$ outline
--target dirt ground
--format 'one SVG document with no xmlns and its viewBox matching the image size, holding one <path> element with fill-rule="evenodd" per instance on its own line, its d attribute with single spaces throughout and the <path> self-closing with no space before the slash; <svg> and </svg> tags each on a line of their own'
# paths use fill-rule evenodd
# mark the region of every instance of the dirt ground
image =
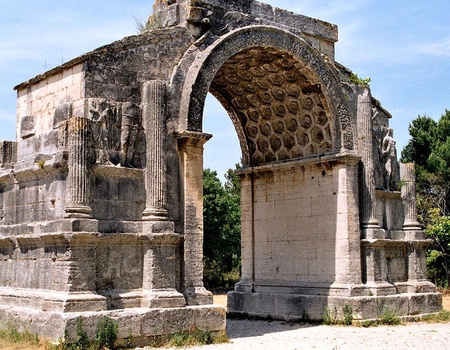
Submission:
<svg viewBox="0 0 450 350">
<path fill-rule="evenodd" d="M 450 291 L 447 290 L 443 295 L 443 308 L 448 311 L 450 311 Z"/>
</svg>

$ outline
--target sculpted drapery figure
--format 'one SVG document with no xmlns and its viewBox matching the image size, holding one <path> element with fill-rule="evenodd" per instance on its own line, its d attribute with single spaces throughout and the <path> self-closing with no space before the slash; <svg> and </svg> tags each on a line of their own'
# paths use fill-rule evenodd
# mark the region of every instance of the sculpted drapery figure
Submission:
<svg viewBox="0 0 450 350">
<path fill-rule="evenodd" d="M 382 154 L 384 165 L 384 174 L 385 190 L 398 190 L 399 170 L 399 165 L 397 159 L 396 142 L 393 136 L 393 129 L 389 128 L 383 140 L 382 147 Z"/>
</svg>

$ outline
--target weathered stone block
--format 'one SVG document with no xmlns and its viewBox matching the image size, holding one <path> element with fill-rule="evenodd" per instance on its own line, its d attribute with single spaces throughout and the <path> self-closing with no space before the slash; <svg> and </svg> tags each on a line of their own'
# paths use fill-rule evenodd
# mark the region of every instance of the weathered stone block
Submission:
<svg viewBox="0 0 450 350">
<path fill-rule="evenodd" d="M 20 136 L 22 139 L 30 137 L 34 135 L 35 135 L 35 131 L 36 125 L 35 126 L 36 121 L 34 116 L 30 115 L 21 118 L 20 131 Z"/>
</svg>

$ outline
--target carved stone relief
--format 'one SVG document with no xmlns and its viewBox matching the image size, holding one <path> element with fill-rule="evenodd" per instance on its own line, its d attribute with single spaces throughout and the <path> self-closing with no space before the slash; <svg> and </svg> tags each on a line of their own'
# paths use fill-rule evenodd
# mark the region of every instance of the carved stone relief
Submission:
<svg viewBox="0 0 450 350">
<path fill-rule="evenodd" d="M 0 142 L 0 166 L 2 166 L 9 163 L 15 162 L 16 160 L 17 145 L 16 142 L 8 141 L 4 141 Z"/>
<path fill-rule="evenodd" d="M 30 137 L 35 135 L 35 117 L 31 115 L 29 115 L 21 118 L 20 129 L 20 136 L 22 139 Z"/>
<path fill-rule="evenodd" d="M 373 110 L 373 119 L 372 119 L 373 135 L 374 166 L 375 184 L 376 188 L 388 191 L 399 191 L 400 173 L 400 169 L 397 157 L 396 142 L 393 136 L 393 130 L 389 128 L 388 118 L 390 117 L 381 110 L 375 107 Z"/>
<path fill-rule="evenodd" d="M 89 99 L 87 103 L 88 105 L 88 117 L 91 122 L 93 147 L 95 150 L 95 162 L 104 165 L 118 165 L 126 167 L 142 167 L 142 161 L 143 157 L 142 152 L 144 139 L 143 138 L 140 107 L 137 104 L 129 102 L 118 102 L 105 99 Z"/>
<path fill-rule="evenodd" d="M 382 148 L 382 156 L 384 167 L 384 189 L 390 191 L 397 191 L 400 178 L 399 171 L 399 165 L 397 159 L 396 142 L 393 136 L 393 129 L 388 128 L 383 139 Z"/>
</svg>

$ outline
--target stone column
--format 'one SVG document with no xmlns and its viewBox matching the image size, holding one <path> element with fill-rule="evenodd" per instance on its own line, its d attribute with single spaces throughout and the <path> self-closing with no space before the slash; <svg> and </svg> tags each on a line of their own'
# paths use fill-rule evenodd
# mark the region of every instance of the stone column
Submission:
<svg viewBox="0 0 450 350">
<path fill-rule="evenodd" d="M 422 232 L 422 228 L 420 224 L 417 220 L 417 213 L 415 193 L 415 172 L 414 163 L 401 163 L 400 168 L 402 184 L 401 190 L 401 194 L 404 206 L 404 213 L 405 217 L 403 225 L 403 230 L 408 231 L 419 231 L 419 237 L 410 237 L 413 238 L 420 239 L 424 239 L 424 236 Z"/>
<path fill-rule="evenodd" d="M 364 238 L 384 238 L 384 234 L 380 229 L 378 220 L 376 218 L 376 205 L 375 188 L 374 169 L 373 138 L 372 106 L 370 90 L 366 88 L 358 96 L 357 114 L 358 136 L 358 145 L 361 156 L 362 167 L 361 174 L 362 191 L 361 196 L 361 219 L 362 233 Z"/>
<path fill-rule="evenodd" d="M 89 161 L 88 147 L 89 135 L 89 120 L 83 117 L 74 117 L 68 120 L 68 141 L 69 145 L 68 176 L 68 202 L 65 209 L 65 218 L 92 218 L 92 210 L 89 205 L 90 197 Z"/>
<path fill-rule="evenodd" d="M 185 132 L 177 136 L 180 161 L 181 182 L 183 187 L 182 191 L 184 200 L 184 210 L 183 214 L 184 228 L 184 249 L 183 284 L 185 297 L 189 305 L 195 305 L 212 304 L 212 293 L 205 289 L 203 283 L 203 145 L 212 135 L 195 132 Z"/>
<path fill-rule="evenodd" d="M 168 215 L 166 207 L 166 198 L 167 194 L 165 174 L 164 139 L 166 134 L 165 127 L 166 84 L 162 81 L 149 81 L 143 84 L 142 103 L 142 115 L 146 138 L 146 166 L 145 177 L 146 199 L 146 207 L 143 213 L 143 221 L 164 221 L 168 220 Z"/>
</svg>

